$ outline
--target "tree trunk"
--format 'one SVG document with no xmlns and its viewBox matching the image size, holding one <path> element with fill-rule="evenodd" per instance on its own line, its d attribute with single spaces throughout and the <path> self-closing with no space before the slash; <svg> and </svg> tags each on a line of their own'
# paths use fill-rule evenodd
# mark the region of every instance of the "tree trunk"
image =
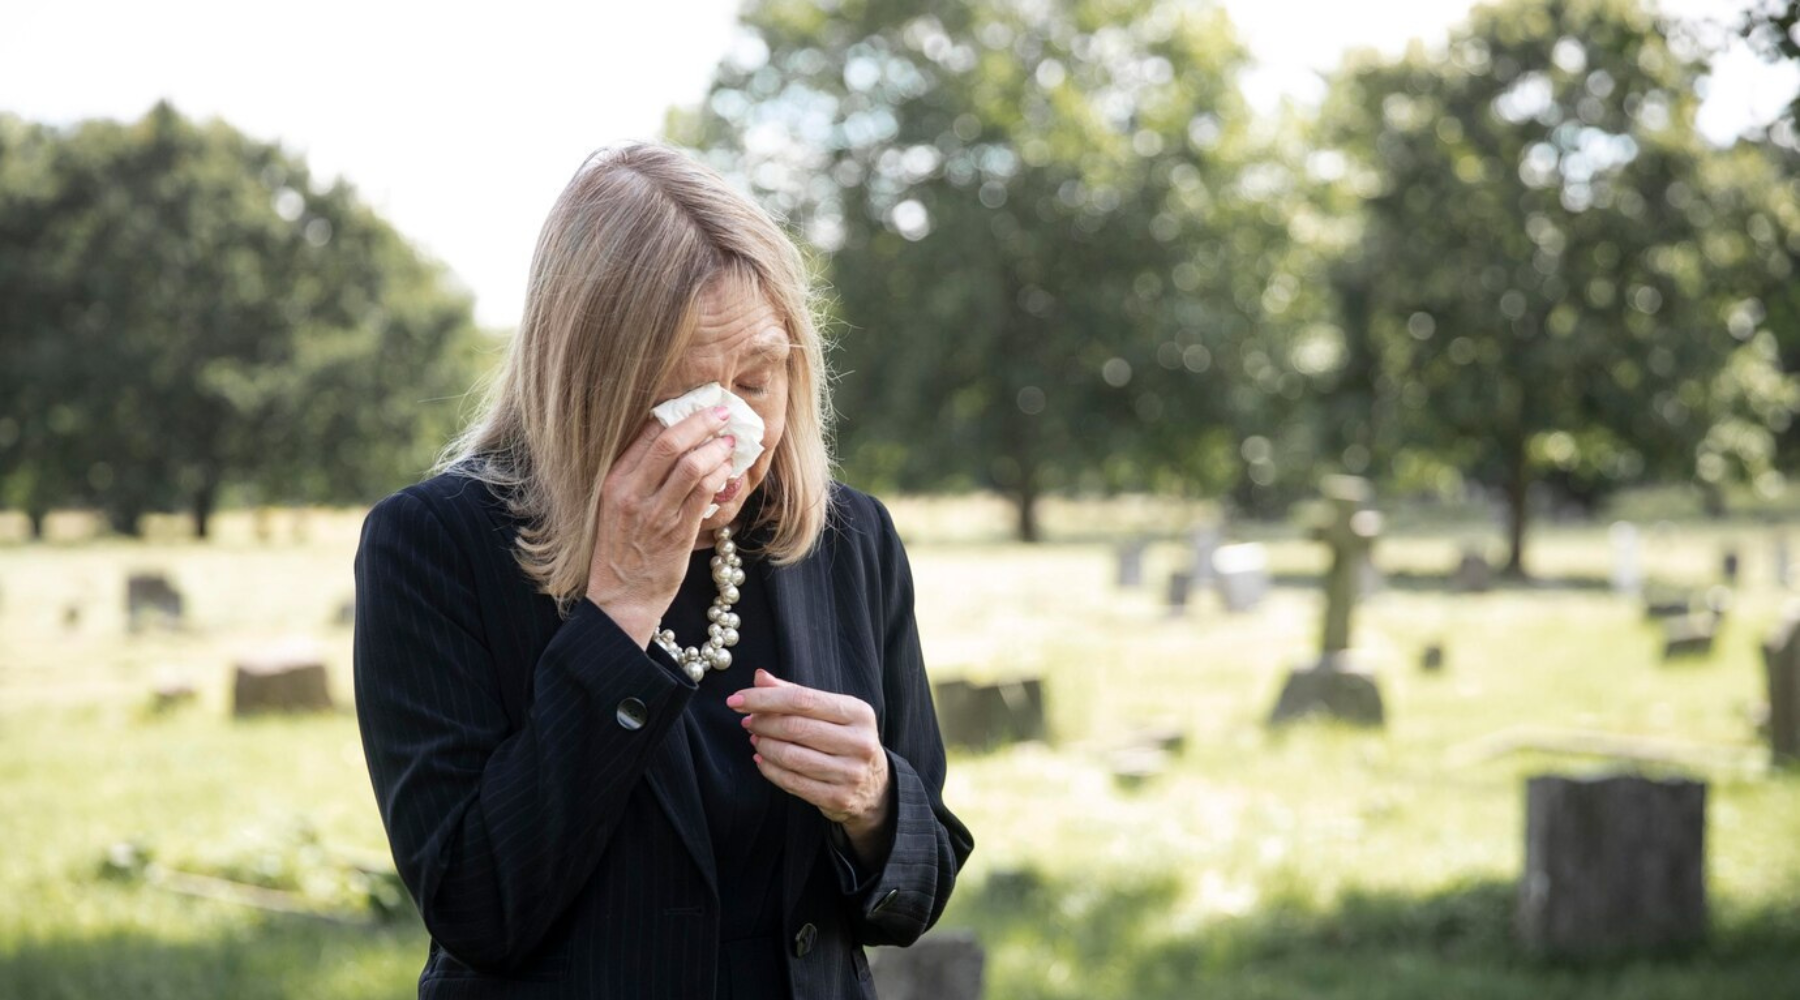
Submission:
<svg viewBox="0 0 1800 1000">
<path fill-rule="evenodd" d="M 1529 511 L 1528 498 L 1530 479 L 1524 447 L 1520 444 L 1512 449 L 1506 487 L 1508 514 L 1508 533 L 1509 555 L 1503 574 L 1516 579 L 1527 578 L 1524 560 L 1525 541 Z"/>
<path fill-rule="evenodd" d="M 1708 519 L 1716 521 L 1724 519 L 1727 513 L 1727 507 L 1724 490 L 1719 484 L 1710 482 L 1702 482 L 1699 486 L 1702 497 L 1703 511 Z"/>
<path fill-rule="evenodd" d="M 1041 540 L 1036 507 L 1039 495 L 1035 485 L 1027 479 L 1014 491 L 1013 498 L 1016 510 L 1016 537 L 1020 542 L 1035 543 Z"/>
<path fill-rule="evenodd" d="M 196 539 L 205 540 L 209 537 L 209 519 L 214 510 L 216 501 L 216 488 L 209 483 L 197 488 L 192 501 L 192 515 L 194 520 Z"/>
<path fill-rule="evenodd" d="M 115 533 L 134 538 L 141 537 L 141 511 L 119 507 L 108 507 L 107 516 L 110 527 Z"/>
<path fill-rule="evenodd" d="M 29 524 L 30 536 L 33 541 L 43 541 L 45 534 L 45 528 L 48 512 L 47 510 L 29 509 L 27 513 Z"/>
</svg>

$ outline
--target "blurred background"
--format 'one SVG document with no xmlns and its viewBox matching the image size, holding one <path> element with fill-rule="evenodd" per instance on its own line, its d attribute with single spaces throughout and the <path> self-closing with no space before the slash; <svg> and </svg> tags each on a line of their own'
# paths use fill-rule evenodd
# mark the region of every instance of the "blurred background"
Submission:
<svg viewBox="0 0 1800 1000">
<path fill-rule="evenodd" d="M 976 833 L 977 851 L 938 932 L 964 997 L 1767 997 L 1800 991 L 1800 655 L 1791 603 L 1800 533 L 1800 284 L 1800 4 L 1787 0 L 1408 0 L 1369 5 L 1148 0 L 698 0 L 660 5 L 520 3 L 480 19 L 429 5 L 37 4 L 9 12 L 0 41 L 0 793 L 0 997 L 397 997 L 414 995 L 427 939 L 394 873 L 364 768 L 350 694 L 351 560 L 367 506 L 415 480 L 466 420 L 520 317 L 531 248 L 550 204 L 589 150 L 618 139 L 662 137 L 696 151 L 786 223 L 815 265 L 835 369 L 839 476 L 888 500 L 913 557 L 921 633 L 953 759 L 946 799 Z M 1583 879 L 1622 856 L 1633 877 Z"/>
</svg>

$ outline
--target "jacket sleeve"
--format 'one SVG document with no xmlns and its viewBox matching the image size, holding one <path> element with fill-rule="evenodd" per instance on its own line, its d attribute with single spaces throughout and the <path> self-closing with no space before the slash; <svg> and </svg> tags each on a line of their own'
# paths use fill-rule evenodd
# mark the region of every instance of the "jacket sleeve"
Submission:
<svg viewBox="0 0 1800 1000">
<path fill-rule="evenodd" d="M 426 500 L 401 491 L 382 500 L 367 514 L 354 564 L 356 590 L 353 666 L 358 721 L 374 791 L 398 870 L 433 937 L 458 960 L 481 971 L 507 971 L 527 960 L 595 868 L 651 753 L 683 711 L 696 685 L 638 646 L 592 601 L 581 599 L 532 665 L 534 696 L 527 715 L 516 728 L 503 710 L 495 662 L 487 645 L 470 560 Z"/>
<path fill-rule="evenodd" d="M 959 871 L 974 847 L 971 833 L 941 800 L 947 764 L 921 653 L 914 613 L 914 595 L 909 563 L 886 508 L 870 497 L 874 515 L 872 528 L 880 575 L 878 621 L 882 622 L 883 742 L 887 748 L 895 821 L 890 849 L 879 867 L 860 879 L 840 871 L 841 887 L 849 898 L 858 941 L 865 945 L 910 945 L 936 922 L 945 908 Z"/>
</svg>

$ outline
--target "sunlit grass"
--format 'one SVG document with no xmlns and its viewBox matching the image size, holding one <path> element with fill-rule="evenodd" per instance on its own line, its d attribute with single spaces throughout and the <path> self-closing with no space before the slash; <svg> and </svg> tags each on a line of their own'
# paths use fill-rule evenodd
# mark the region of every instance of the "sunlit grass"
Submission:
<svg viewBox="0 0 1800 1000">
<path fill-rule="evenodd" d="M 1800 776 L 1769 773 L 1750 716 L 1762 697 L 1757 644 L 1785 598 L 1768 583 L 1766 529 L 1743 523 L 1670 529 L 1648 540 L 1646 563 L 1656 576 L 1698 584 L 1712 580 L 1723 543 L 1743 549 L 1745 581 L 1711 660 L 1663 666 L 1656 630 L 1633 603 L 1583 583 L 1451 597 L 1422 578 L 1446 573 L 1474 528 L 1402 534 L 1381 544 L 1394 585 L 1372 599 L 1356 623 L 1356 644 L 1381 677 L 1391 724 L 1378 733 L 1315 724 L 1272 733 L 1261 724 L 1287 669 L 1314 655 L 1320 601 L 1306 579 L 1324 563 L 1317 545 L 1264 528 L 1280 585 L 1256 614 L 1228 616 L 1206 595 L 1179 618 L 1162 608 L 1160 582 L 1184 556 L 1173 541 L 1151 547 L 1144 589 L 1116 591 L 1111 544 L 1097 539 L 1027 548 L 989 538 L 953 541 L 894 505 L 909 538 L 927 659 L 938 677 L 1046 676 L 1053 743 L 953 758 L 946 798 L 974 830 L 979 845 L 945 923 L 976 928 L 990 952 L 990 997 L 1764 997 L 1800 981 Z M 0 997 L 410 997 L 426 944 L 416 919 L 380 927 L 324 873 L 338 854 L 385 854 L 352 715 L 231 722 L 227 709 L 231 656 L 263 639 L 304 631 L 322 641 L 339 701 L 349 702 L 349 631 L 333 617 L 348 593 L 357 514 L 314 517 L 308 540 L 258 544 L 226 518 L 218 546 L 171 541 L 0 547 L 0 838 Z M 1510 951 L 1507 922 L 1521 851 L 1525 776 L 1601 762 L 1530 752 L 1459 760 L 1471 742 L 1522 724 L 1592 730 L 1705 746 L 1691 770 L 1709 779 L 1708 865 L 1716 935 L 1702 954 L 1586 969 L 1533 967 Z M 134 838 L 169 868 L 260 878 L 348 922 L 267 913 L 98 876 L 109 845 Z M 190 599 L 185 632 L 126 635 L 120 608 L 126 571 L 161 567 Z M 1536 543 L 1532 564 L 1548 577 L 1604 581 L 1609 551 L 1604 528 L 1551 528 Z M 1163 774 L 1133 789 L 1113 778 L 1105 750 L 1150 727 L 1184 729 L 1188 745 Z M 161 715 L 146 710 L 154 682 L 181 675 L 199 687 L 198 703 Z M 1447 670 L 1422 674 L 1417 654 L 1428 641 L 1446 644 Z M 85 608 L 73 629 L 62 618 L 70 601 Z"/>
</svg>

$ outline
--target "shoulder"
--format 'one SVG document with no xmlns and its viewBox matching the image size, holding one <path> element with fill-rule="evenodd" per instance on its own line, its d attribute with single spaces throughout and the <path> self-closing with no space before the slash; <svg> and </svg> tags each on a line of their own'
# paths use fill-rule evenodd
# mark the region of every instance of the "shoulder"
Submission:
<svg viewBox="0 0 1800 1000">
<path fill-rule="evenodd" d="M 829 501 L 830 508 L 825 531 L 828 536 L 836 536 L 840 543 L 860 548 L 880 550 L 899 544 L 891 516 L 884 504 L 875 497 L 835 480 L 830 484 Z"/>
<path fill-rule="evenodd" d="M 364 537 L 374 530 L 391 530 L 411 535 L 426 534 L 445 534 L 461 537 L 492 529 L 505 510 L 504 503 L 485 482 L 453 469 L 400 489 L 377 501 L 365 516 Z"/>
</svg>

